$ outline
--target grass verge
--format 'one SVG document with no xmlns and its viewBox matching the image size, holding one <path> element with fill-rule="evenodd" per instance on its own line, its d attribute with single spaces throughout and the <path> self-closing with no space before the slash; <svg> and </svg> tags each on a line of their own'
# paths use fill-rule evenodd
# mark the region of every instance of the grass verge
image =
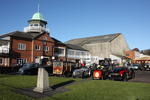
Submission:
<svg viewBox="0 0 150 100">
<path fill-rule="evenodd" d="M 104 80 L 89 80 L 91 81 L 86 81 L 68 86 L 66 88 L 72 90 L 64 93 L 57 94 L 51 97 L 48 97 L 41 100 L 150 100 L 150 94 L 149 96 L 150 90 L 150 84 L 142 83 L 123 82 L 114 81 Z M 0 100 L 36 100 L 32 98 L 24 95 L 17 94 L 12 91 L 11 90 L 15 88 L 27 88 L 32 87 L 36 85 L 36 76 L 26 76 L 8 75 L 0 75 Z M 71 78 L 54 77 L 50 77 L 49 79 L 51 87 L 52 86 L 58 84 L 62 82 L 70 81 L 71 80 L 75 80 Z M 81 79 L 77 79 L 74 81 L 78 81 Z"/>
</svg>

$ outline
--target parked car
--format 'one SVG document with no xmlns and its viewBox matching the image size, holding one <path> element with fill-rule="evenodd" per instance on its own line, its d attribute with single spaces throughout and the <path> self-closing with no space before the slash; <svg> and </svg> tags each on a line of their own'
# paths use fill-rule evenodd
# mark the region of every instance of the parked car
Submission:
<svg viewBox="0 0 150 100">
<path fill-rule="evenodd" d="M 148 64 L 144 64 L 146 65 L 144 67 L 146 71 L 150 71 L 150 63 L 146 63 Z"/>
<path fill-rule="evenodd" d="M 109 72 L 108 67 L 103 67 L 105 68 L 97 68 L 97 69 L 93 71 L 92 78 L 93 79 L 101 79 L 105 80 L 105 79 L 109 78 Z"/>
<path fill-rule="evenodd" d="M 134 70 L 143 70 L 141 65 L 139 64 L 133 64 L 129 66 L 128 67 L 128 68 L 132 68 Z"/>
<path fill-rule="evenodd" d="M 68 62 L 58 61 L 54 61 L 53 64 L 53 75 L 64 76 L 68 77 L 73 75 L 72 74 L 72 73 L 76 66 L 76 63 L 72 62 Z"/>
<path fill-rule="evenodd" d="M 114 69 L 110 74 L 110 79 L 115 80 L 127 81 L 127 80 L 135 77 L 135 73 L 133 69 L 131 68 L 121 67 L 118 67 L 114 68 Z"/>
<path fill-rule="evenodd" d="M 37 74 L 38 70 L 38 68 L 39 64 L 29 63 L 25 63 L 27 64 L 23 64 L 23 66 L 19 69 L 18 74 L 24 75 L 25 74 Z"/>
<path fill-rule="evenodd" d="M 72 75 L 74 79 L 75 78 L 78 77 L 82 78 L 89 77 L 91 74 L 91 70 L 90 69 L 86 67 L 81 67 L 83 68 L 77 69 L 74 70 Z"/>
</svg>

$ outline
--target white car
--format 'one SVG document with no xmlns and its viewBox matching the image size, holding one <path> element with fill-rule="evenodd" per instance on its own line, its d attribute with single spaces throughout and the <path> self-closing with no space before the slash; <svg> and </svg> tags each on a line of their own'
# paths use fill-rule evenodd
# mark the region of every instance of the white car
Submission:
<svg viewBox="0 0 150 100">
<path fill-rule="evenodd" d="M 128 67 L 128 68 L 132 68 L 134 70 L 141 70 L 141 66 L 138 64 L 133 64 L 129 66 Z"/>
<path fill-rule="evenodd" d="M 146 71 L 150 71 L 150 63 L 146 63 L 148 64 L 144 64 L 146 65 L 144 66 Z"/>
</svg>

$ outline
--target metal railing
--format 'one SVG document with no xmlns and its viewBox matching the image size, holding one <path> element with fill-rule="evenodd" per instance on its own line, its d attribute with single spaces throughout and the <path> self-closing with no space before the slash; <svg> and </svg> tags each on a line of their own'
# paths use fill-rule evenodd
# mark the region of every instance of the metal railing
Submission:
<svg viewBox="0 0 150 100">
<path fill-rule="evenodd" d="M 24 32 L 45 32 L 43 31 L 48 32 L 49 32 L 49 29 L 39 26 L 29 26 L 24 28 Z"/>
<path fill-rule="evenodd" d="M 72 58 L 78 58 L 82 59 L 91 58 L 88 56 L 84 56 L 86 55 L 82 56 L 84 55 L 67 55 L 67 57 Z"/>
<path fill-rule="evenodd" d="M 53 54 L 56 56 L 61 57 L 65 57 L 65 54 Z"/>
<path fill-rule="evenodd" d="M 0 53 L 9 53 L 9 49 L 0 49 Z"/>
</svg>

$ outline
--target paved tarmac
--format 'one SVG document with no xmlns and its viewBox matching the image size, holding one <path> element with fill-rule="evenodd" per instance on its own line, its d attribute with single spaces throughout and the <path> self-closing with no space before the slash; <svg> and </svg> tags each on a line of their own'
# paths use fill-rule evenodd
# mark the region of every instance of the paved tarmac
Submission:
<svg viewBox="0 0 150 100">
<path fill-rule="evenodd" d="M 134 79 L 130 79 L 129 82 L 137 82 L 146 83 L 150 83 L 150 71 L 136 71 L 135 74 L 136 72 L 135 77 Z"/>
</svg>

